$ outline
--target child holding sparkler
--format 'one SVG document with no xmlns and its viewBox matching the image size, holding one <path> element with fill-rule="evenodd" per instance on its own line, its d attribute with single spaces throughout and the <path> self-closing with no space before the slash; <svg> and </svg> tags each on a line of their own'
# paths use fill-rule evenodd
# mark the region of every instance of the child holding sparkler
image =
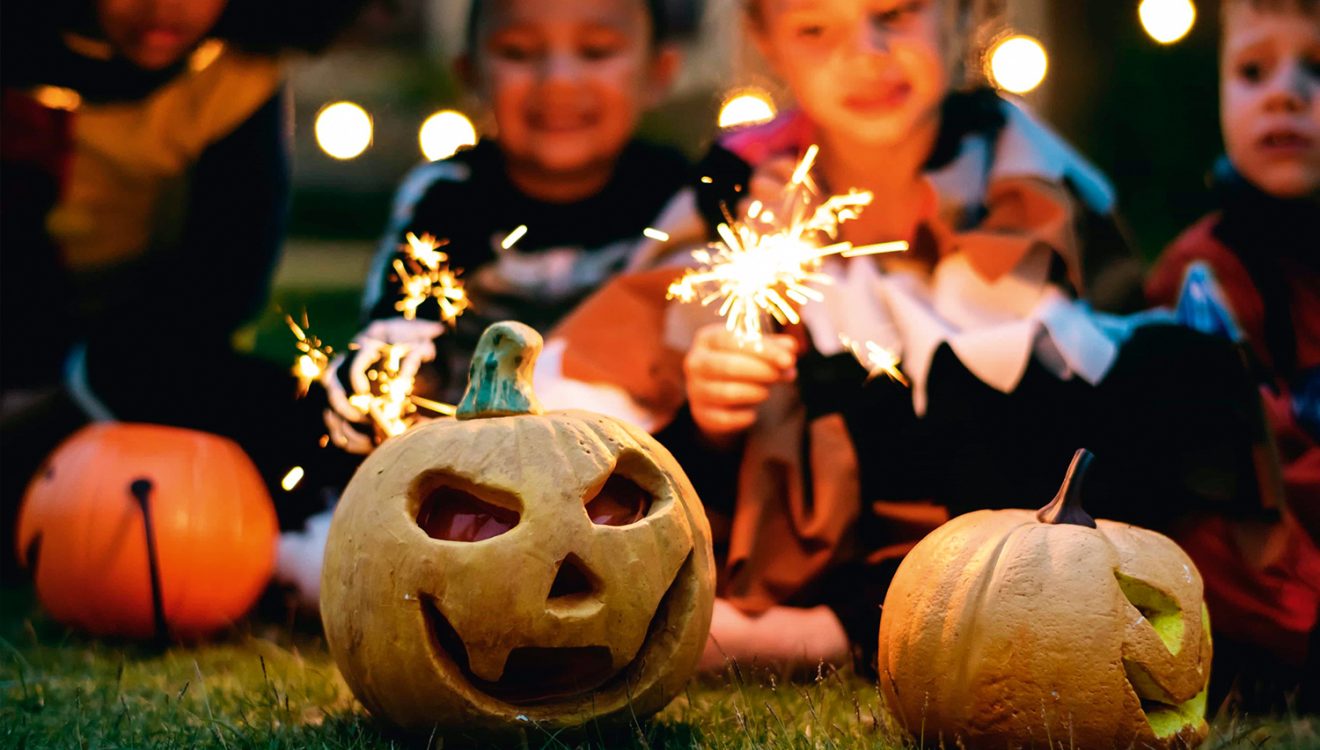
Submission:
<svg viewBox="0 0 1320 750">
<path fill-rule="evenodd" d="M 748 34 L 796 97 L 801 109 L 723 139 L 700 166 L 693 199 L 712 231 L 743 200 L 735 216 L 782 212 L 782 185 L 798 190 L 797 162 L 820 146 L 811 178 L 823 194 L 868 191 L 872 203 L 828 238 L 863 246 L 902 238 L 912 245 L 907 253 L 825 259 L 818 270 L 834 283 L 800 311 L 802 325 L 749 340 L 719 323 L 693 327 L 690 311 L 656 309 L 674 273 L 620 279 L 569 318 L 547 346 L 567 346 L 558 367 L 539 374 L 538 391 L 554 379 L 597 388 L 605 399 L 580 405 L 598 409 L 628 394 L 626 412 L 663 436 L 691 474 L 719 476 L 718 450 L 727 448 L 735 466 L 702 492 L 709 510 L 733 517 L 707 665 L 729 656 L 801 663 L 839 657 L 846 647 L 873 650 L 883 590 L 902 552 L 949 513 L 981 507 L 1042 506 L 1052 495 L 1072 451 L 1085 445 L 1099 457 L 1088 495 L 1095 515 L 1158 523 L 1191 502 L 1172 487 L 1204 470 L 1211 499 L 1226 505 L 1255 490 L 1244 438 L 1248 407 L 1223 409 L 1246 391 L 1231 351 L 1191 331 L 1094 313 L 1079 297 L 1121 312 L 1140 304 L 1139 271 L 1112 219 L 1114 196 L 1105 178 L 1028 113 L 985 89 L 958 90 L 982 3 L 965 0 L 752 0 L 748 6 Z M 632 332 L 632 348 L 610 326 L 622 318 L 656 333 Z M 867 373 L 891 370 L 899 356 L 906 385 Z"/>
<path fill-rule="evenodd" d="M 342 448 L 368 452 L 374 443 L 357 428 L 368 416 L 349 401 L 369 385 L 366 374 L 384 348 L 397 344 L 410 348 L 402 364 L 404 378 L 416 372 L 415 392 L 451 404 L 461 397 L 473 348 L 485 327 L 496 320 L 517 319 L 545 332 L 607 278 L 627 267 L 645 240 L 643 233 L 669 198 L 688 177 L 688 165 L 678 152 L 636 140 L 634 134 L 642 110 L 660 100 L 678 69 L 677 50 L 668 42 L 669 25 L 661 3 L 651 0 L 475 0 L 467 27 L 467 53 L 457 62 L 460 76 L 491 110 L 499 135 L 448 159 L 419 167 L 404 180 L 369 280 L 364 305 L 368 325 L 357 340 L 359 350 L 325 380 L 336 410 L 326 414 L 331 436 Z M 451 269 L 459 270 L 471 308 L 460 317 L 434 299 L 411 299 L 406 278 L 417 271 L 414 247 L 433 236 Z"/>
<path fill-rule="evenodd" d="M 1222 210 L 1194 225 L 1175 241 L 1153 270 L 1147 289 L 1154 303 L 1171 303 L 1185 273 L 1194 262 L 1210 267 L 1222 286 L 1224 298 L 1256 362 L 1262 395 L 1283 466 L 1284 507 L 1251 520 L 1235 521 L 1218 514 L 1199 520 L 1175 535 L 1201 569 L 1215 629 L 1215 687 L 1247 675 L 1240 686 L 1248 695 L 1263 682 L 1287 689 L 1309 671 L 1312 691 L 1320 687 L 1320 657 L 1315 634 L 1320 613 L 1320 388 L 1320 166 L 1320 3 L 1306 0 L 1228 0 L 1224 3 L 1221 51 L 1221 123 L 1228 157 L 1216 167 L 1215 179 Z"/>
</svg>

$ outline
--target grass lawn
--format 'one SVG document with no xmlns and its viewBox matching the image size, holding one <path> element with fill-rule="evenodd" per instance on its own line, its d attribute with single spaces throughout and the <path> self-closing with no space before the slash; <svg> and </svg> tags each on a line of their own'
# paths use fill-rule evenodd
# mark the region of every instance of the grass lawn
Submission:
<svg viewBox="0 0 1320 750">
<path fill-rule="evenodd" d="M 160 650 L 142 645 L 99 641 L 76 635 L 43 616 L 29 588 L 0 590 L 0 747 L 7 748 L 352 748 L 445 747 L 444 737 L 403 737 L 374 722 L 353 699 L 314 627 L 274 624 L 259 618 L 250 619 L 213 643 Z M 892 748 L 905 746 L 878 721 L 879 708 L 875 686 L 844 671 L 795 682 L 771 674 L 740 672 L 696 682 L 653 721 L 643 723 L 623 737 L 570 741 L 530 727 L 520 748 L 645 748 L 651 750 L 706 748 L 710 750 Z M 1320 717 L 1219 718 L 1207 749 L 1279 750 L 1320 747 Z"/>
</svg>

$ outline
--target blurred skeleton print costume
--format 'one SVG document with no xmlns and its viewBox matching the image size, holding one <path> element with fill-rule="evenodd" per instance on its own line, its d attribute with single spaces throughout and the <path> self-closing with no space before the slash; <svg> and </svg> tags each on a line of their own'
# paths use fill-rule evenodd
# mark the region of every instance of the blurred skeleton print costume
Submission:
<svg viewBox="0 0 1320 750">
<path fill-rule="evenodd" d="M 1257 491 L 1250 447 L 1253 402 L 1237 357 L 1226 343 L 1169 323 L 1167 313 L 1128 315 L 1140 305 L 1140 271 L 1113 218 L 1114 198 L 1105 178 L 1027 112 L 987 91 L 953 94 L 945 104 L 942 132 L 927 167 L 927 209 L 903 261 L 884 270 L 875 257 L 828 258 L 822 270 L 834 280 L 823 301 L 802 307 L 803 324 L 787 329 L 802 342 L 797 382 L 776 387 L 739 449 L 724 455 L 703 444 L 685 407 L 682 359 L 697 327 L 714 319 L 703 307 L 665 303 L 665 288 L 682 270 L 666 267 L 619 278 L 579 308 L 552 335 L 537 373 L 537 390 L 548 408 L 579 406 L 630 418 L 659 435 L 692 475 L 717 531 L 725 530 L 720 594 L 751 613 L 779 604 L 833 606 L 857 648 L 873 649 L 881 599 L 896 563 L 917 539 L 952 514 L 985 507 L 1040 507 L 1052 497 L 1074 450 L 1086 446 L 1098 456 L 1086 503 L 1093 514 L 1159 527 L 1191 505 L 1233 506 Z M 675 239 L 694 239 L 678 205 L 701 216 L 708 240 L 724 209 L 733 207 L 757 162 L 778 154 L 800 155 L 814 140 L 810 123 L 797 113 L 723 138 L 698 167 L 698 182 L 675 198 L 663 228 Z M 839 336 L 879 344 L 901 357 L 911 389 L 882 376 L 871 378 Z"/>
</svg>

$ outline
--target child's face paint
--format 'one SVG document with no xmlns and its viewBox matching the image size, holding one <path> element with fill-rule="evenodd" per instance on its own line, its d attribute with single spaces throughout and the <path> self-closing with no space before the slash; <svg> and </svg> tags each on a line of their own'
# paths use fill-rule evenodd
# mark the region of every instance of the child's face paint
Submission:
<svg viewBox="0 0 1320 750">
<path fill-rule="evenodd" d="M 785 81 L 810 119 L 823 131 L 849 134 L 848 140 L 889 146 L 903 144 L 910 134 L 938 118 L 939 106 L 950 85 L 949 46 L 944 32 L 945 0 L 759 0 L 753 35 L 766 58 Z"/>
<path fill-rule="evenodd" d="M 1221 122 L 1227 153 L 1235 168 L 1252 184 L 1275 197 L 1300 197 L 1320 192 L 1320 14 L 1305 15 L 1295 11 L 1260 11 L 1247 2 L 1236 2 L 1227 10 L 1221 58 Z"/>
<path fill-rule="evenodd" d="M 473 51 L 471 72 L 476 88 L 494 112 L 500 144 L 513 169 L 550 179 L 579 176 L 583 171 L 609 169 L 634 132 L 642 110 L 659 98 L 668 82 L 668 60 L 652 51 L 650 18 L 643 0 L 489 0 L 479 30 L 479 48 Z"/>
<path fill-rule="evenodd" d="M 118 53 L 139 67 L 149 70 L 160 70 L 177 62 L 199 42 L 215 25 L 228 0 L 97 0 L 98 18 L 107 37 Z"/>
</svg>

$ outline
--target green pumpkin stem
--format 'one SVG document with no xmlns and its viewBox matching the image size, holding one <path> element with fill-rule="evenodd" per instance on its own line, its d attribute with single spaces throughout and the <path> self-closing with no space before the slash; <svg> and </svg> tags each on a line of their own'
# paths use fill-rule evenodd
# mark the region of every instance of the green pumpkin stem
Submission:
<svg viewBox="0 0 1320 750">
<path fill-rule="evenodd" d="M 528 414 L 536 415 L 544 412 L 532 389 L 532 375 L 536 359 L 543 347 L 543 339 L 539 333 L 527 325 L 514 321 L 502 321 L 490 325 L 483 333 L 476 347 L 469 370 L 469 383 L 455 413 L 458 420 Z"/>
<path fill-rule="evenodd" d="M 1071 524 L 1096 528 L 1096 521 L 1082 508 L 1081 495 L 1085 476 L 1095 456 L 1091 452 L 1083 448 L 1076 451 L 1058 493 L 1048 504 L 1040 509 L 1036 515 L 1039 522 L 1050 524 Z"/>
</svg>

